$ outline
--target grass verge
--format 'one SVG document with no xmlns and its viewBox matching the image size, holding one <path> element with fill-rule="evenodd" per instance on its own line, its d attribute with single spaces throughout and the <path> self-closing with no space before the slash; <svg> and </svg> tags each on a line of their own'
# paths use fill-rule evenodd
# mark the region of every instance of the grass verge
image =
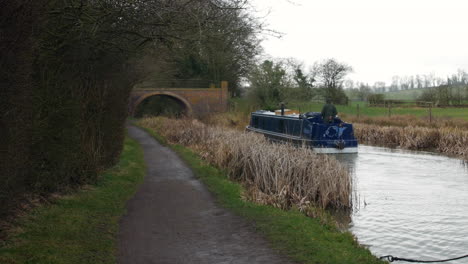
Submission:
<svg viewBox="0 0 468 264">
<path fill-rule="evenodd" d="M 118 231 L 118 220 L 125 212 L 125 203 L 134 193 L 138 184 L 143 180 L 145 173 L 145 168 L 142 149 L 137 142 L 130 139 L 126 139 L 122 156 L 119 164 L 102 175 L 97 185 L 86 187 L 74 194 L 59 198 L 54 203 L 36 208 L 27 216 L 19 220 L 17 231 L 12 234 L 8 241 L 0 250 L 0 263 L 16 264 L 23 263 L 32 263 L 36 264 L 45 263 L 116 263 L 116 235 Z"/>
<path fill-rule="evenodd" d="M 210 191 L 216 195 L 219 203 L 230 210 L 254 223 L 257 230 L 261 232 L 270 242 L 272 246 L 295 261 L 302 263 L 382 263 L 366 249 L 360 246 L 349 232 L 340 232 L 335 226 L 324 224 L 320 220 L 307 217 L 302 213 L 294 209 L 286 211 L 271 206 L 261 205 L 246 201 L 242 197 L 244 191 L 241 185 L 228 180 L 225 172 L 203 162 L 200 157 L 189 149 L 179 145 L 170 145 L 186 162 L 193 170 L 199 179 L 207 186 Z M 160 135 L 149 129 L 144 129 L 158 140 L 162 139 Z M 167 143 L 164 139 L 163 143 Z"/>
</svg>

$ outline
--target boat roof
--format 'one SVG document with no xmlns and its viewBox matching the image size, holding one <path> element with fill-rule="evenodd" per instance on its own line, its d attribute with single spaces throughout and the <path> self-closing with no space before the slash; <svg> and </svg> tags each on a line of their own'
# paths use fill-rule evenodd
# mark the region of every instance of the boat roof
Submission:
<svg viewBox="0 0 468 264">
<path fill-rule="evenodd" d="M 299 118 L 299 114 L 290 114 L 280 115 L 276 115 L 275 112 L 264 110 L 257 110 L 259 111 L 252 112 L 252 114 L 259 115 L 265 115 L 273 117 L 282 118 L 286 117 L 293 118 Z"/>
</svg>

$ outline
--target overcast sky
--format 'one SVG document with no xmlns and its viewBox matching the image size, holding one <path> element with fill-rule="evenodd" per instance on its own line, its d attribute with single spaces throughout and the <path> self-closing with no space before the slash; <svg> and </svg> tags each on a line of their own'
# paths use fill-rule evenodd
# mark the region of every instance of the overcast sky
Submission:
<svg viewBox="0 0 468 264">
<path fill-rule="evenodd" d="M 393 75 L 410 75 L 434 73 L 438 76 L 442 77 L 455 72 L 460 68 L 468 70 L 468 0 L 252 0 L 260 12 L 256 15 L 269 14 L 265 19 L 270 28 L 285 33 L 281 39 L 267 38 L 263 43 L 265 52 L 274 57 L 293 57 L 304 62 L 307 67 L 317 61 L 327 58 L 333 58 L 351 65 L 355 72 L 350 76 L 353 80 L 367 82 L 371 85 L 376 81 L 384 81 L 389 85 Z"/>
</svg>

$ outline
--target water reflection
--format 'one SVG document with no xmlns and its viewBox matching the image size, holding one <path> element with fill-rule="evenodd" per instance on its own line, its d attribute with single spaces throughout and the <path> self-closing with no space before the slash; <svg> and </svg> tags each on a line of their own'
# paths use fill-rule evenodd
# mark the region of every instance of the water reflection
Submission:
<svg viewBox="0 0 468 264">
<path fill-rule="evenodd" d="M 434 154 L 365 146 L 359 146 L 359 154 L 341 155 L 335 157 L 348 167 L 353 176 L 355 209 L 352 214 L 349 228 L 356 236 L 361 244 L 369 246 L 370 250 L 377 256 L 384 255 L 391 255 L 403 257 L 414 257 L 428 259 L 438 259 L 468 254 L 468 173 L 466 164 L 459 160 Z"/>
</svg>

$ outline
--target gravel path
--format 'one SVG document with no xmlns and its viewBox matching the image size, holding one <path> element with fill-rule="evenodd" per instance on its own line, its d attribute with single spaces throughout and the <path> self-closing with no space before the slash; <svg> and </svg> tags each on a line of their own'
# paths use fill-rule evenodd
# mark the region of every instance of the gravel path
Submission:
<svg viewBox="0 0 468 264">
<path fill-rule="evenodd" d="M 194 176 L 190 168 L 170 149 L 161 145 L 145 132 L 130 125 L 128 134 L 142 145 L 147 166 L 147 174 L 143 184 L 139 188 L 136 194 L 127 204 L 127 213 L 120 222 L 118 263 L 218 263 L 292 263 L 268 247 L 268 243 L 258 234 L 254 230 L 252 226 L 243 219 L 216 205 L 212 196 L 206 189 Z"/>
</svg>

